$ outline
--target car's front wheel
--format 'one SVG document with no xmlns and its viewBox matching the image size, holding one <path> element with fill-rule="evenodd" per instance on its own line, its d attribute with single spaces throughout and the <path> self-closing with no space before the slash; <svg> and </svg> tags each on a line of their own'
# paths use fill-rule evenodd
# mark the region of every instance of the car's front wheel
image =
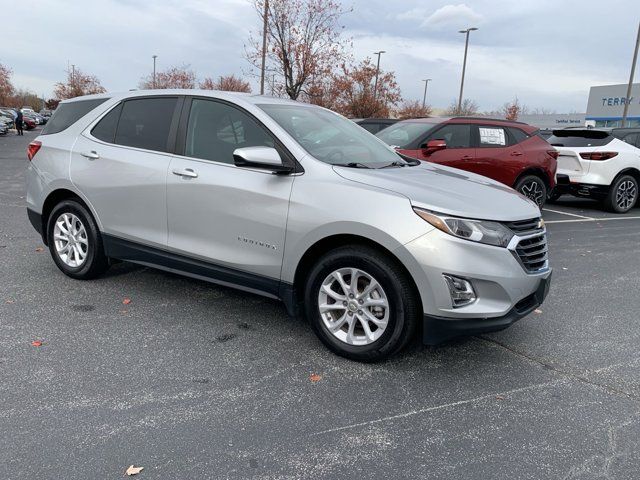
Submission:
<svg viewBox="0 0 640 480">
<path fill-rule="evenodd" d="M 349 246 L 339 248 L 322 256 L 310 271 L 305 288 L 305 312 L 316 334 L 327 347 L 339 355 L 358 361 L 379 361 L 399 352 L 414 337 L 420 314 L 419 303 L 415 289 L 408 275 L 393 261 L 382 253 L 372 248 L 363 246 Z"/>
<path fill-rule="evenodd" d="M 64 200 L 54 207 L 48 219 L 47 226 L 47 238 L 50 252 L 55 263 L 61 271 L 72 278 L 81 279 L 89 279 L 97 277 L 106 271 L 109 266 L 108 260 L 104 253 L 101 235 L 93 218 L 85 206 L 75 200 Z"/>
<path fill-rule="evenodd" d="M 614 180 L 605 199 L 605 207 L 609 210 L 616 213 L 626 213 L 636 204 L 638 197 L 638 182 L 633 176 L 627 175 L 622 175 Z"/>
<path fill-rule="evenodd" d="M 542 178 L 536 175 L 527 175 L 517 181 L 514 189 L 535 202 L 541 210 L 547 198 L 547 190 L 546 185 Z"/>
</svg>

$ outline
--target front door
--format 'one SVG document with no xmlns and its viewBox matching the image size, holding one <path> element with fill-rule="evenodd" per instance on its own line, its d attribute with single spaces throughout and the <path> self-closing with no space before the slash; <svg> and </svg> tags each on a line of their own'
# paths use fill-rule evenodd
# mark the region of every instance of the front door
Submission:
<svg viewBox="0 0 640 480">
<path fill-rule="evenodd" d="M 432 153 L 427 153 L 422 150 L 419 158 L 431 162 L 465 170 L 472 170 L 472 166 L 475 160 L 475 149 L 472 144 L 471 133 L 471 126 L 468 124 L 446 124 L 432 133 L 424 140 L 423 145 L 432 140 L 444 140 L 446 143 L 446 148 Z"/>
<path fill-rule="evenodd" d="M 237 148 L 255 146 L 275 146 L 275 139 L 256 119 L 237 107 L 218 100 L 194 98 L 184 107 L 190 109 L 183 116 L 183 122 L 186 126 L 181 154 L 171 160 L 167 184 L 168 230 L 168 245 L 171 251 L 219 266 L 221 276 L 230 278 L 230 284 L 246 273 L 264 278 L 268 281 L 280 278 L 289 202 L 294 176 L 276 175 L 267 171 L 234 166 L 233 152 Z M 261 289 L 258 281 L 255 289 Z"/>
</svg>

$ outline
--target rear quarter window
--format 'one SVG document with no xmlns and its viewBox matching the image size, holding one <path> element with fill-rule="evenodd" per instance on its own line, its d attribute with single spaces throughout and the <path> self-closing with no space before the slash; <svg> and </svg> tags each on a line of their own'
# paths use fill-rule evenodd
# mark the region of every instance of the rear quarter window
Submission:
<svg viewBox="0 0 640 480">
<path fill-rule="evenodd" d="M 101 99 L 82 100 L 60 104 L 50 119 L 46 124 L 40 135 L 54 134 L 65 130 L 98 106 L 108 100 L 108 98 L 99 98 Z"/>
</svg>

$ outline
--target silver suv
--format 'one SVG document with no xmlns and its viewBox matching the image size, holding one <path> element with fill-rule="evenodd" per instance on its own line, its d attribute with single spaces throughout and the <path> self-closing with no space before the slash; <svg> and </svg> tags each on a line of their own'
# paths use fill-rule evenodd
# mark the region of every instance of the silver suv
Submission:
<svg viewBox="0 0 640 480">
<path fill-rule="evenodd" d="M 88 96 L 61 103 L 39 137 L 29 146 L 27 184 L 28 215 L 62 273 L 77 279 L 91 279 L 105 272 L 114 258 L 143 264 L 282 300 L 291 315 L 305 316 L 323 343 L 337 354 L 364 362 L 390 357 L 419 335 L 426 344 L 435 344 L 456 336 L 504 329 L 539 306 L 548 290 L 551 271 L 548 264 L 545 228 L 536 205 L 511 189 L 481 176 L 403 157 L 356 124 L 328 110 L 291 101 L 252 95 L 192 90 L 162 90 Z"/>
</svg>

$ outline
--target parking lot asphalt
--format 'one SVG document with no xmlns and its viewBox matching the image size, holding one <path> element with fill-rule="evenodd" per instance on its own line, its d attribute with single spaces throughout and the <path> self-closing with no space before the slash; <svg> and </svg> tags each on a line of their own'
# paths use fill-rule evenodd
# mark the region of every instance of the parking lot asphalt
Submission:
<svg viewBox="0 0 640 480">
<path fill-rule="evenodd" d="M 384 479 L 553 479 L 638 478 L 640 470 L 640 254 L 640 208 L 623 217 L 601 212 L 597 203 L 564 197 L 543 212 L 548 223 L 553 279 L 550 295 L 538 312 L 500 333 L 460 340 L 442 346 L 416 348 L 383 364 L 359 364 L 337 357 L 324 348 L 305 323 L 288 317 L 282 304 L 275 301 L 140 266 L 117 264 L 102 278 L 84 283 L 67 278 L 57 269 L 26 217 L 24 180 L 26 143 L 38 133 L 25 131 L 25 137 L 0 136 L 0 479 L 118 478 L 131 463 L 145 468 L 136 478 Z"/>
</svg>

